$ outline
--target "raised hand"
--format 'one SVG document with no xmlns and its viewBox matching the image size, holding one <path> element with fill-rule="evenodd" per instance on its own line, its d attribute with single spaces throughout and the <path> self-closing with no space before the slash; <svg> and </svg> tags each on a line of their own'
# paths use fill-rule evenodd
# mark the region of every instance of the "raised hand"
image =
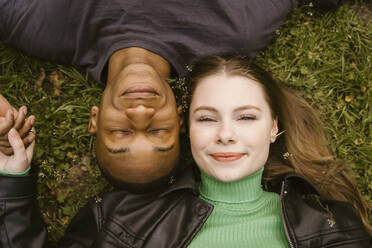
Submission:
<svg viewBox="0 0 372 248">
<path fill-rule="evenodd" d="M 23 140 L 26 148 L 32 142 L 36 136 L 30 131 L 33 126 L 35 121 L 34 115 L 27 118 L 26 119 L 27 109 L 24 105 L 18 111 L 10 105 L 8 101 L 0 94 L 0 152 L 5 153 L 3 154 L 9 155 L 13 154 L 13 150 L 8 140 L 7 134 L 12 127 L 16 129 Z M 9 116 L 7 115 L 9 112 Z"/>
<path fill-rule="evenodd" d="M 25 171 L 30 165 L 32 159 L 35 142 L 33 139 L 32 143 L 26 148 L 25 148 L 24 144 L 19 134 L 15 128 L 11 128 L 8 134 L 8 138 L 10 145 L 14 152 L 15 153 L 11 155 L 7 155 L 1 152 L 0 153 L 0 170 L 6 171 L 10 173 L 21 173 Z"/>
<path fill-rule="evenodd" d="M 26 118 L 27 108 L 23 106 L 21 107 L 17 117 L 14 116 L 14 112 L 12 110 L 8 110 L 5 117 L 0 117 L 0 152 L 9 155 L 13 154 L 13 150 L 8 140 L 8 135 L 7 135 L 11 128 L 15 128 L 18 132 L 24 143 L 26 147 L 34 140 L 35 136 L 31 131 L 35 121 L 35 117 L 33 116 Z"/>
</svg>

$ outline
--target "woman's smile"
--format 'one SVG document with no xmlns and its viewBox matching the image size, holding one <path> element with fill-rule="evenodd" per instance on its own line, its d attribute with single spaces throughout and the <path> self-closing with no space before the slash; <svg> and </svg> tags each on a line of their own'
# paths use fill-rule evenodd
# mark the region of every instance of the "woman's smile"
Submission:
<svg viewBox="0 0 372 248">
<path fill-rule="evenodd" d="M 210 156 L 215 160 L 221 162 L 229 162 L 237 160 L 241 158 L 244 154 L 242 153 L 214 153 Z"/>
</svg>

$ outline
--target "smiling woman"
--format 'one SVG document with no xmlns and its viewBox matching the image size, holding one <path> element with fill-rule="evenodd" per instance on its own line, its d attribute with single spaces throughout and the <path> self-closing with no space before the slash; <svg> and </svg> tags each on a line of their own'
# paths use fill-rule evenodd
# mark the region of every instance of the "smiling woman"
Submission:
<svg viewBox="0 0 372 248">
<path fill-rule="evenodd" d="M 246 77 L 239 76 L 217 75 L 212 75 L 201 80 L 198 85 L 197 89 L 194 93 L 190 108 L 190 136 L 192 152 L 194 158 L 200 169 L 208 175 L 222 181 L 234 181 L 245 177 L 261 169 L 264 165 L 267 159 L 270 145 L 275 139 L 278 129 L 277 122 L 272 115 L 270 108 L 264 97 L 264 93 L 259 83 Z"/>
<path fill-rule="evenodd" d="M 256 247 L 369 247 L 369 236 L 365 229 L 372 231 L 367 215 L 368 204 L 362 197 L 343 162 L 335 159 L 329 151 L 323 129 L 317 115 L 307 103 L 249 60 L 242 57 L 210 56 L 195 64 L 189 77 L 190 100 L 189 117 L 188 121 L 192 154 L 196 164 L 200 168 L 201 180 L 199 187 L 200 198 L 214 206 L 213 211 L 189 247 L 242 247 L 247 244 Z M 265 189 L 261 188 L 264 181 Z M 284 136 L 278 136 L 285 131 Z"/>
</svg>

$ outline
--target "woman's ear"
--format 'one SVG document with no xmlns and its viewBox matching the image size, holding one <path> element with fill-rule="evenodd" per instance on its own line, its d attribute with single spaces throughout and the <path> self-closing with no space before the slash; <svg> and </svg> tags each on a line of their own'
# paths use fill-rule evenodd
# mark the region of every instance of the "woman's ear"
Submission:
<svg viewBox="0 0 372 248">
<path fill-rule="evenodd" d="M 92 134 L 96 134 L 97 130 L 98 116 L 99 112 L 99 108 L 97 106 L 93 106 L 91 109 L 90 114 L 90 118 L 88 128 L 88 132 Z"/>
<path fill-rule="evenodd" d="M 182 106 L 178 106 L 177 108 L 177 112 L 179 119 L 180 131 L 181 133 L 185 133 L 186 129 L 185 124 L 184 126 L 184 122 L 183 111 Z"/>
<path fill-rule="evenodd" d="M 273 122 L 273 124 L 271 132 L 271 137 L 270 139 L 271 143 L 274 143 L 277 137 L 278 131 L 278 118 L 276 117 Z"/>
</svg>

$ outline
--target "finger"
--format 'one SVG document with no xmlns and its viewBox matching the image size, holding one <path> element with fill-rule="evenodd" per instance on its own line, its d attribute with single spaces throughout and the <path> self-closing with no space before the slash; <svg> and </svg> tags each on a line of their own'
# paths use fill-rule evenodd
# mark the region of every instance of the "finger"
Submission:
<svg viewBox="0 0 372 248">
<path fill-rule="evenodd" d="M 26 151 L 28 164 L 30 164 L 32 160 L 34 150 L 35 144 L 35 140 L 27 147 Z"/>
<path fill-rule="evenodd" d="M 6 135 L 1 136 L 0 134 L 0 141 L 6 141 L 7 143 L 7 132 Z M 5 116 L 4 117 L 0 117 L 0 123 L 4 123 L 6 119 Z"/>
<path fill-rule="evenodd" d="M 36 136 L 34 129 L 35 128 L 32 128 L 26 137 L 22 138 L 23 144 L 24 144 L 26 148 L 35 140 Z"/>
<path fill-rule="evenodd" d="M 1 93 L 0 96 L 0 116 L 5 116 L 8 110 L 14 109 L 13 108 Z"/>
<path fill-rule="evenodd" d="M 11 165 L 11 168 L 4 168 L 6 169 L 10 172 L 23 172 L 29 165 L 25 148 L 21 138 L 18 133 L 13 127 L 9 132 L 8 134 L 8 138 L 14 153 L 14 158 Z"/>
<path fill-rule="evenodd" d="M 0 140 L 0 147 L 10 147 L 10 144 L 8 140 Z"/>
<path fill-rule="evenodd" d="M 18 115 L 15 119 L 14 129 L 18 130 L 22 127 L 26 117 L 27 111 L 27 110 L 26 106 L 22 106 L 19 111 Z"/>
<path fill-rule="evenodd" d="M 25 121 L 23 126 L 19 129 L 19 135 L 23 138 L 28 135 L 28 134 L 33 126 L 35 121 L 35 117 L 33 116 L 29 116 Z"/>
<path fill-rule="evenodd" d="M 6 146 L 10 146 L 9 142 L 8 141 L 7 133 L 6 133 L 2 136 L 0 136 L 0 145 Z"/>
<path fill-rule="evenodd" d="M 7 134 L 13 125 L 14 120 L 13 116 L 13 112 L 10 110 L 8 110 L 6 114 L 5 119 L 3 119 L 0 123 L 0 136 L 4 136 Z M 4 140 L 4 137 L 2 137 L 1 141 L 2 140 Z"/>
<path fill-rule="evenodd" d="M 2 153 L 8 156 L 10 156 L 14 154 L 13 151 L 12 147 L 0 147 L 0 153 Z"/>
<path fill-rule="evenodd" d="M 17 118 L 19 114 L 19 113 L 13 106 L 12 108 L 14 116 L 14 119 L 18 119 Z"/>
</svg>

